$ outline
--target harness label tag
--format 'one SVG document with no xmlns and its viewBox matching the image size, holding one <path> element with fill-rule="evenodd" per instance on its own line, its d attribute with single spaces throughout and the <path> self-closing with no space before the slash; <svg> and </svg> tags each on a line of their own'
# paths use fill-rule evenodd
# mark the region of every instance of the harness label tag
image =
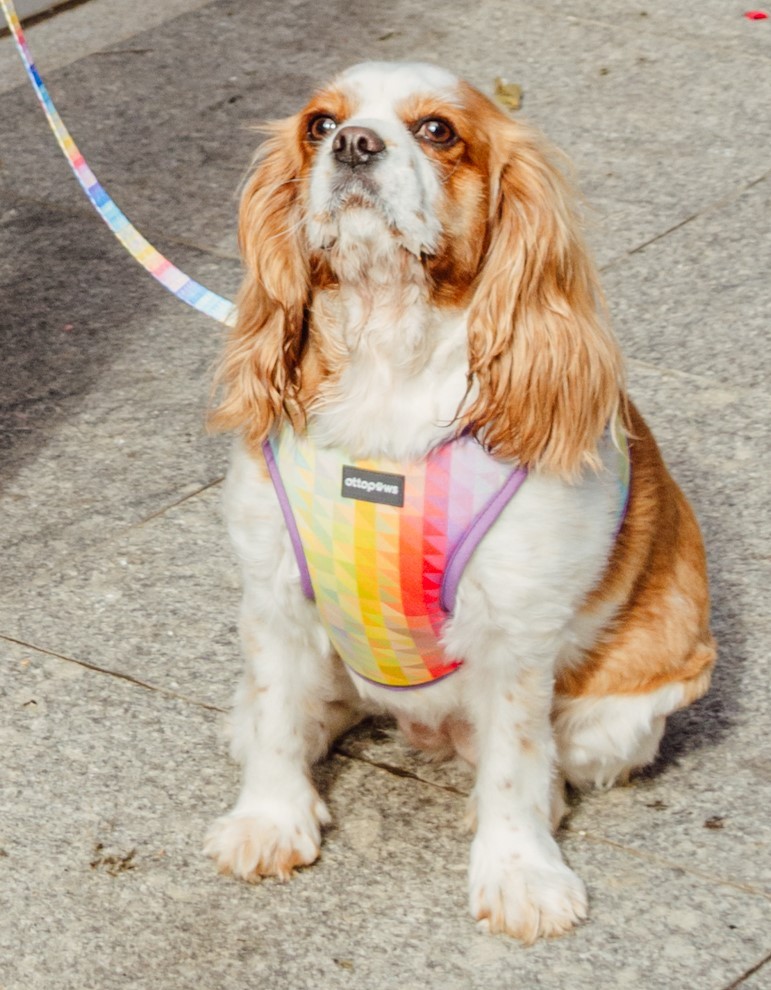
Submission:
<svg viewBox="0 0 771 990">
<path fill-rule="evenodd" d="M 341 495 L 344 497 L 400 507 L 404 506 L 404 492 L 405 476 L 373 471 L 343 464 Z"/>
</svg>

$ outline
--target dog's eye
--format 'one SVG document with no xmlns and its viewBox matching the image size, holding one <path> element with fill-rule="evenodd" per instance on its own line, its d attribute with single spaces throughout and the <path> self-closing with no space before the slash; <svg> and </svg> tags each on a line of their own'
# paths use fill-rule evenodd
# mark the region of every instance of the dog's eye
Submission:
<svg viewBox="0 0 771 990">
<path fill-rule="evenodd" d="M 455 143 L 457 135 L 449 123 L 441 118 L 430 118 L 419 121 L 413 128 L 413 133 L 418 139 L 434 145 L 448 147 Z"/>
<path fill-rule="evenodd" d="M 307 134 L 310 139 L 314 141 L 322 141 L 337 128 L 338 124 L 337 120 L 333 117 L 329 115 L 318 114 L 309 121 L 307 129 Z"/>
</svg>

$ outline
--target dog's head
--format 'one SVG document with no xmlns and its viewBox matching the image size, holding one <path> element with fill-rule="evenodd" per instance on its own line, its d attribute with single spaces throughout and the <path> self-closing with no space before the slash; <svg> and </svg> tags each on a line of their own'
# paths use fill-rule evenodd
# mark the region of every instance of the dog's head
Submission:
<svg viewBox="0 0 771 990">
<path fill-rule="evenodd" d="M 358 290 L 363 299 L 378 285 L 404 286 L 405 297 L 418 295 L 433 311 L 463 312 L 468 332 L 468 392 L 458 416 L 458 429 L 470 430 L 498 455 L 569 475 L 593 459 L 597 442 L 620 401 L 621 370 L 617 347 L 603 319 L 602 299 L 593 266 L 583 244 L 570 187 L 543 140 L 527 126 L 508 117 L 478 91 L 441 68 L 422 64 L 365 63 L 354 67 L 319 92 L 299 114 L 271 126 L 242 199 L 239 234 L 246 269 L 236 324 L 220 372 L 225 397 L 214 415 L 215 426 L 242 429 L 251 442 L 261 442 L 285 415 L 299 428 L 324 377 L 333 373 L 313 345 L 314 321 L 311 314 L 316 296 Z"/>
</svg>

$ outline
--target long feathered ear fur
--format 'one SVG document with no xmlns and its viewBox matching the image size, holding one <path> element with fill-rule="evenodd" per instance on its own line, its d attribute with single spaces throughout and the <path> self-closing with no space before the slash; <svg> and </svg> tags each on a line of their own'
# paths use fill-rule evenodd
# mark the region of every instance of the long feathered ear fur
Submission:
<svg viewBox="0 0 771 990">
<path fill-rule="evenodd" d="M 241 200 L 239 219 L 239 240 L 245 271 L 238 299 L 236 325 L 230 335 L 214 383 L 222 388 L 221 400 L 209 419 L 212 428 L 225 430 L 241 429 L 250 444 L 261 443 L 286 414 L 293 422 L 302 415 L 297 402 L 299 386 L 299 366 L 304 340 L 305 316 L 309 293 L 309 272 L 306 252 L 302 248 L 298 194 L 302 157 L 297 141 L 297 120 L 292 118 L 268 126 L 270 136 L 258 150 L 255 170 L 246 184 Z"/>
<path fill-rule="evenodd" d="M 619 350 L 605 318 L 604 302 L 594 266 L 584 244 L 574 204 L 573 190 L 540 138 L 525 125 L 510 120 L 495 110 L 491 167 L 498 183 L 493 192 L 489 244 L 469 312 L 469 380 L 474 398 L 462 421 L 494 452 L 532 467 L 574 478 L 585 465 L 597 465 L 597 443 L 621 402 L 623 374 Z"/>
</svg>

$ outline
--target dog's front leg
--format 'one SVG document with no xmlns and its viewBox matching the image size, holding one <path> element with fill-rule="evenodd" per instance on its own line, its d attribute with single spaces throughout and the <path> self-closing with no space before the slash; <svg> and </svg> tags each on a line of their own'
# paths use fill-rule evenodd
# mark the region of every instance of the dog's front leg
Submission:
<svg viewBox="0 0 771 990">
<path fill-rule="evenodd" d="M 356 691 L 324 632 L 314 606 L 303 598 L 289 537 L 283 528 L 274 495 L 251 459 L 236 455 L 229 475 L 225 501 L 231 535 L 241 558 L 244 588 L 239 627 L 245 670 L 233 711 L 231 747 L 234 757 L 243 764 L 242 790 L 233 810 L 213 823 L 206 839 L 205 852 L 215 860 L 220 871 L 251 881 L 264 876 L 290 877 L 294 867 L 311 864 L 319 854 L 321 827 L 329 821 L 329 813 L 312 782 L 309 771 L 313 763 L 324 756 L 333 739 L 362 716 Z"/>
<path fill-rule="evenodd" d="M 475 701 L 478 770 L 474 794 L 477 828 L 471 851 L 470 878 L 470 901 L 472 914 L 493 932 L 505 932 L 529 944 L 540 936 L 560 935 L 586 916 L 586 894 L 581 880 L 566 866 L 551 832 L 551 805 L 562 796 L 555 793 L 555 750 L 550 721 L 552 690 L 551 663 L 523 665 L 502 658 L 498 665 L 488 653 L 483 687 Z"/>
</svg>

